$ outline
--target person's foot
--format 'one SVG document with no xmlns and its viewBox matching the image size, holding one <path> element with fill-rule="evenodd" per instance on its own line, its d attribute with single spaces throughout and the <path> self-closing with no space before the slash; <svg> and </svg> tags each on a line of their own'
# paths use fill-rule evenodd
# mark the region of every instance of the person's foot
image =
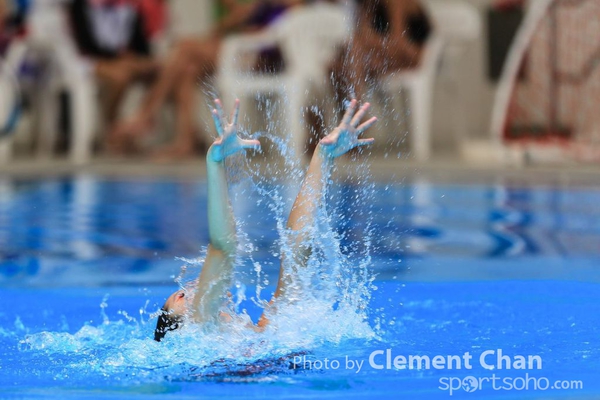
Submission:
<svg viewBox="0 0 600 400">
<path fill-rule="evenodd" d="M 139 144 L 134 137 L 125 136 L 121 137 L 108 139 L 104 148 L 105 154 L 109 156 L 121 156 L 136 155 L 141 153 L 141 149 Z"/>
<path fill-rule="evenodd" d="M 137 138 L 148 135 L 152 128 L 152 122 L 146 118 L 137 117 L 118 124 L 111 130 L 107 136 L 107 142 L 106 149 L 109 154 L 118 155 L 129 154 L 132 148 L 137 148 Z"/>
<path fill-rule="evenodd" d="M 132 138 L 124 135 L 118 134 L 113 130 L 107 135 L 107 139 L 105 143 L 104 150 L 107 155 L 117 156 L 129 154 L 130 150 L 133 145 Z"/>
<path fill-rule="evenodd" d="M 177 161 L 185 159 L 190 158 L 196 155 L 194 143 L 177 143 L 165 146 L 152 153 L 152 160 L 159 162 L 166 162 Z"/>
</svg>

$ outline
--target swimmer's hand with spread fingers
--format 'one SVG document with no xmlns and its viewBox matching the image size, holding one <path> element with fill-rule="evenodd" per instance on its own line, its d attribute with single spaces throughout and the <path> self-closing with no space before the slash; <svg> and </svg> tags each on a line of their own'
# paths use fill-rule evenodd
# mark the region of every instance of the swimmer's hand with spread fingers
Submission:
<svg viewBox="0 0 600 400">
<path fill-rule="evenodd" d="M 238 134 L 238 121 L 240 102 L 237 98 L 229 123 L 225 116 L 221 101 L 218 99 L 215 100 L 215 109 L 211 110 L 218 136 L 211 146 L 208 152 L 207 157 L 209 161 L 220 162 L 232 155 L 244 149 L 252 149 L 256 150 L 260 149 L 260 142 L 256 140 L 241 139 Z"/>
<path fill-rule="evenodd" d="M 366 103 L 356 112 L 358 103 L 356 99 L 353 99 L 350 104 L 340 124 L 329 134 L 320 141 L 319 146 L 322 154 L 332 158 L 336 158 L 346 153 L 354 148 L 361 146 L 369 145 L 374 142 L 374 138 L 360 139 L 358 138 L 361 134 L 373 125 L 377 121 L 377 117 L 373 117 L 361 124 L 360 123 L 371 105 Z"/>
</svg>

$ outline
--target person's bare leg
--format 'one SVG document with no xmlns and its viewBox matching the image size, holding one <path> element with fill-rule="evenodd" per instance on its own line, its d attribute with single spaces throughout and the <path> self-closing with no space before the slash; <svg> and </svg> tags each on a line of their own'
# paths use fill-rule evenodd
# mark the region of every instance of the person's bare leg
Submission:
<svg viewBox="0 0 600 400">
<path fill-rule="evenodd" d="M 177 112 L 177 117 L 176 136 L 173 144 L 164 149 L 158 153 L 160 158 L 165 158 L 186 157 L 194 153 L 194 147 L 197 142 L 196 131 L 194 121 L 194 113 L 196 109 L 196 90 L 198 85 L 214 72 L 217 55 L 220 48 L 219 43 L 214 43 L 210 46 L 205 46 L 200 48 L 196 48 L 193 57 L 190 61 L 177 82 L 177 86 L 175 96 L 175 100 Z"/>
<path fill-rule="evenodd" d="M 116 136 L 113 127 L 117 120 L 122 100 L 127 90 L 135 81 L 149 78 L 157 72 L 158 64 L 151 59 L 143 57 L 126 56 L 118 60 L 104 61 L 98 61 L 96 67 L 96 75 L 100 81 L 105 91 L 102 107 L 104 120 L 108 129 L 106 140 L 107 147 L 110 152 L 118 153 L 123 151 L 126 146 L 126 144 L 122 137 Z"/>
<path fill-rule="evenodd" d="M 159 159 L 169 160 L 193 155 L 196 143 L 195 130 L 193 119 L 194 111 L 196 108 L 196 94 L 198 73 L 196 68 L 191 64 L 186 70 L 183 76 L 180 77 L 175 94 L 176 118 L 176 125 L 174 142 L 156 152 L 155 156 Z"/>
<path fill-rule="evenodd" d="M 122 61 L 114 60 L 98 60 L 96 64 L 95 74 L 101 85 L 104 90 L 104 94 L 101 106 L 101 112 L 107 126 L 112 126 L 115 122 L 118 115 L 118 111 L 123 97 L 131 82 L 131 76 L 130 72 Z M 119 153 L 123 151 L 124 143 L 109 130 L 106 139 L 106 145 L 109 151 L 113 153 Z"/>
<path fill-rule="evenodd" d="M 107 89 L 104 106 L 105 112 L 105 120 L 106 126 L 113 126 L 117 118 L 120 105 L 129 85 L 130 84 L 124 85 L 114 86 Z M 127 146 L 123 138 L 116 135 L 112 129 L 109 129 L 106 137 L 105 148 L 109 153 L 118 154 L 125 152 Z"/>
<path fill-rule="evenodd" d="M 131 83 L 130 79 L 126 81 L 117 81 L 109 82 L 106 86 L 106 90 L 104 100 L 104 110 L 105 122 L 110 126 L 117 120 L 120 105 L 125 93 Z"/>
<path fill-rule="evenodd" d="M 157 81 L 148 94 L 144 101 L 141 109 L 138 113 L 139 117 L 150 119 L 159 109 L 166 100 L 169 95 L 174 89 L 179 78 L 187 66 L 189 57 L 187 50 L 188 45 L 180 45 L 169 59 L 166 64 Z"/>
<path fill-rule="evenodd" d="M 199 69 L 206 69 L 207 65 L 214 66 L 220 46 L 220 42 L 218 38 L 213 38 L 213 40 L 206 40 L 190 39 L 182 41 L 178 46 L 162 69 L 158 79 L 145 98 L 141 107 L 132 119 L 116 128 L 116 135 L 139 135 L 148 131 L 151 127 L 154 117 L 165 102 L 170 94 L 175 92 L 180 78 L 184 75 L 190 64 L 197 65 Z"/>
</svg>

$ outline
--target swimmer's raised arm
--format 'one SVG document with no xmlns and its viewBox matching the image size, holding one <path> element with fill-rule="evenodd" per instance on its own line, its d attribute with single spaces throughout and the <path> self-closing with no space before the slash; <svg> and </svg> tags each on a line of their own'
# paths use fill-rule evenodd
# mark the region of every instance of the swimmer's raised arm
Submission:
<svg viewBox="0 0 600 400">
<path fill-rule="evenodd" d="M 217 318 L 220 308 L 224 301 L 223 297 L 230 283 L 237 243 L 235 222 L 229 198 L 225 166 L 225 159 L 230 156 L 245 149 L 260 149 L 260 142 L 256 140 L 242 140 L 238 135 L 239 100 L 236 100 L 233 112 L 229 123 L 225 116 L 221 102 L 217 99 L 212 114 L 218 136 L 207 152 L 208 213 L 209 243 L 205 262 L 198 281 L 194 297 L 192 314 L 195 321 L 202 322 Z"/>
<path fill-rule="evenodd" d="M 317 212 L 325 193 L 325 189 L 333 165 L 334 159 L 357 147 L 372 144 L 374 139 L 359 139 L 359 136 L 376 122 L 377 118 L 373 117 L 361 124 L 362 120 L 371 105 L 367 102 L 356 112 L 358 102 L 353 98 L 340 124 L 329 134 L 320 141 L 315 150 L 301 188 L 291 210 L 287 223 L 287 227 L 290 234 L 290 250 L 288 254 L 293 254 L 293 266 L 304 266 L 311 250 L 307 244 L 315 223 Z M 287 262 L 285 253 L 282 257 L 279 279 L 274 298 L 282 296 L 293 282 L 293 277 L 286 272 L 285 263 Z M 259 324 L 265 325 L 264 317 Z"/>
</svg>

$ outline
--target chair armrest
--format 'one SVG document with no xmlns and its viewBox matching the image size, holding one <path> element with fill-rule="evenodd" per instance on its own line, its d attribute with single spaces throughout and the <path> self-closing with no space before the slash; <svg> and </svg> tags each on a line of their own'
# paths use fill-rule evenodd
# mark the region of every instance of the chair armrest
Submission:
<svg viewBox="0 0 600 400">
<path fill-rule="evenodd" d="M 263 49 L 277 46 L 278 42 L 278 36 L 275 27 L 270 28 L 256 33 L 237 34 L 226 37 L 223 41 L 219 58 L 219 67 L 220 71 L 230 73 L 236 73 L 241 72 L 241 58 L 250 54 L 257 54 Z"/>
<path fill-rule="evenodd" d="M 436 75 L 441 59 L 444 46 L 444 42 L 442 38 L 438 36 L 435 32 L 426 42 L 419 64 L 416 68 L 397 71 L 389 74 L 384 78 L 394 82 L 398 84 L 402 84 L 407 82 L 411 82 L 421 77 L 432 77 Z"/>
<path fill-rule="evenodd" d="M 439 66 L 445 44 L 443 39 L 436 33 L 433 33 L 426 43 L 420 64 L 419 69 L 426 71 L 426 73 L 434 76 Z"/>
</svg>

